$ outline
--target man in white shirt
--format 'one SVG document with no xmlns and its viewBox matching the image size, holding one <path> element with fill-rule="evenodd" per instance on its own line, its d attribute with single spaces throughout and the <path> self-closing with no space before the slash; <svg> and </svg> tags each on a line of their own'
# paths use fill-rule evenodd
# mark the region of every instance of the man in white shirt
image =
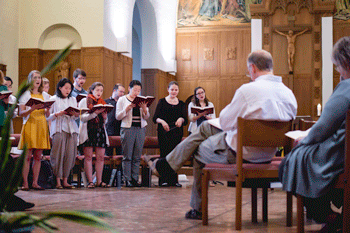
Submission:
<svg viewBox="0 0 350 233">
<path fill-rule="evenodd" d="M 242 85 L 236 92 L 230 104 L 225 107 L 221 112 L 219 117 L 221 129 L 215 127 L 206 122 L 202 123 L 200 127 L 182 142 L 169 154 L 165 158 L 154 162 L 148 161 L 151 168 L 154 173 L 163 176 L 176 171 L 180 169 L 184 162 L 194 155 L 194 179 L 190 204 L 192 209 L 186 213 L 186 218 L 193 219 L 201 219 L 201 170 L 207 163 L 223 163 L 221 164 L 235 163 L 235 153 L 237 142 L 237 120 L 239 116 L 246 119 L 255 119 L 287 121 L 294 119 L 297 112 L 297 103 L 294 94 L 282 82 L 282 78 L 278 76 L 273 76 L 273 63 L 271 53 L 262 50 L 251 53 L 248 57 L 247 66 L 252 82 Z M 269 163 L 276 152 L 276 148 L 245 148 L 243 156 L 244 162 L 253 163 Z"/>
</svg>

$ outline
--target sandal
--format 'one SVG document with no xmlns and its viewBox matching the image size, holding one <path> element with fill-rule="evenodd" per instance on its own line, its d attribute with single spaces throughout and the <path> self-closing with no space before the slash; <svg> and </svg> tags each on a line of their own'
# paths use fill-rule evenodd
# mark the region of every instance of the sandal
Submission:
<svg viewBox="0 0 350 233">
<path fill-rule="evenodd" d="M 95 186 L 93 182 L 89 182 L 87 188 L 91 189 L 95 188 Z"/>
<path fill-rule="evenodd" d="M 157 176 L 158 177 L 160 176 L 155 166 L 158 160 L 159 159 L 157 159 L 153 161 L 151 161 L 151 157 L 148 155 L 143 155 L 144 160 L 147 164 L 151 170 L 153 174 Z"/>
<path fill-rule="evenodd" d="M 96 186 L 98 187 L 105 188 L 109 188 L 112 186 L 105 184 L 107 183 L 102 182 L 101 183 Z"/>
<path fill-rule="evenodd" d="M 29 187 L 23 187 L 25 186 L 21 187 L 21 190 L 24 191 L 29 191 L 30 190 Z"/>
</svg>

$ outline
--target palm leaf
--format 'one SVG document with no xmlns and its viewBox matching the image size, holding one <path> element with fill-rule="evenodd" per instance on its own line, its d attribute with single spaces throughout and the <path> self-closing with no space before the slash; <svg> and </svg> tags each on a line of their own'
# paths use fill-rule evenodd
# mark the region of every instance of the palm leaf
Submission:
<svg viewBox="0 0 350 233">
<path fill-rule="evenodd" d="M 52 218 L 57 217 L 65 219 L 71 221 L 83 224 L 85 225 L 97 227 L 112 232 L 116 232 L 114 229 L 105 222 L 99 218 L 91 214 L 86 213 L 79 211 L 56 211 L 54 212 L 50 212 L 46 214 L 46 217 L 45 217 L 41 220 L 45 221 Z M 94 211 L 95 214 L 104 215 L 102 212 L 98 212 Z"/>
<path fill-rule="evenodd" d="M 4 124 L 3 129 L 1 133 L 0 152 L 0 211 L 2 211 L 6 205 L 6 204 L 16 191 L 18 186 L 21 181 L 23 166 L 26 153 L 25 149 L 20 157 L 19 157 L 14 165 L 10 158 L 11 143 L 10 138 L 10 126 L 13 114 L 18 101 L 25 91 L 26 92 L 32 85 L 32 83 L 23 82 L 20 86 L 16 98 L 17 98 L 15 103 L 9 110 L 6 118 Z M 51 70 L 57 67 L 63 59 L 65 59 L 69 53 L 73 43 L 71 43 L 65 48 L 58 52 L 48 65 L 42 70 L 41 75 L 43 76 Z"/>
<path fill-rule="evenodd" d="M 70 52 L 70 50 L 73 45 L 73 43 L 71 43 L 65 48 L 59 51 L 47 66 L 41 71 L 41 75 L 42 77 L 49 72 L 57 67 L 60 63 L 63 60 L 67 57 Z"/>
</svg>

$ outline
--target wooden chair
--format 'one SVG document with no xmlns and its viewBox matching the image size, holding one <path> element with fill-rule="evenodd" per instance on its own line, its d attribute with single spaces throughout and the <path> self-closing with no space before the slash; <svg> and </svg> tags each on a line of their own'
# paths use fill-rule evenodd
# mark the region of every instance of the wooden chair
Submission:
<svg viewBox="0 0 350 233">
<path fill-rule="evenodd" d="M 300 128 L 301 120 L 308 121 L 312 121 L 312 117 L 308 115 L 309 116 L 296 116 L 293 122 L 293 125 L 292 130 L 300 130 Z"/>
<path fill-rule="evenodd" d="M 299 129 L 304 131 L 312 127 L 316 122 L 316 121 L 301 119 L 299 123 Z"/>
<path fill-rule="evenodd" d="M 282 158 L 274 158 L 270 164 L 255 164 L 243 163 L 243 147 L 247 146 L 256 147 L 279 147 L 283 146 L 287 153 L 291 147 L 291 140 L 285 136 L 285 133 L 291 130 L 292 126 L 292 121 L 284 122 L 257 120 L 246 120 L 242 118 L 238 118 L 238 136 L 236 158 L 236 164 L 227 165 L 209 164 L 204 167 L 202 177 L 202 225 L 208 225 L 208 186 L 209 180 L 218 180 L 235 181 L 236 185 L 236 219 L 235 226 L 236 230 L 241 230 L 242 220 L 242 187 L 252 187 L 252 221 L 257 223 L 257 188 L 263 188 L 263 220 L 267 223 L 267 191 L 270 181 L 274 180 L 278 180 L 278 168 Z M 287 226 L 292 226 L 292 195 L 287 192 Z M 245 185 L 247 182 L 254 185 Z"/>
<path fill-rule="evenodd" d="M 350 180 L 350 109 L 347 113 L 346 122 L 346 126 L 345 149 L 345 157 L 344 172 L 338 177 L 334 188 L 342 189 L 344 190 L 343 205 L 342 212 L 343 210 L 343 232 L 350 232 L 350 187 L 348 180 Z M 304 209 L 303 198 L 297 194 L 297 233 L 304 233 Z M 315 122 L 309 122 L 305 121 L 307 122 L 301 124 L 301 130 L 305 130 L 311 127 Z"/>
</svg>

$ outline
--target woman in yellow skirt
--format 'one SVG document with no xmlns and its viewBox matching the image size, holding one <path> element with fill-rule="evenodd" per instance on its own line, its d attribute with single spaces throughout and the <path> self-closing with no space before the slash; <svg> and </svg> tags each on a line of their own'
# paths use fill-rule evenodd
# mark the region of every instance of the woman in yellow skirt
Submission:
<svg viewBox="0 0 350 233">
<path fill-rule="evenodd" d="M 26 104 L 30 98 L 37 98 L 43 100 L 47 100 L 51 97 L 45 92 L 43 92 L 43 85 L 41 75 L 39 71 L 34 70 L 29 73 L 27 81 L 28 83 L 32 82 L 33 84 L 32 88 L 24 93 L 19 100 L 19 116 L 23 118 L 23 125 L 18 149 L 23 149 L 25 144 L 27 145 L 27 153 L 22 174 L 23 176 L 23 183 L 22 190 L 27 191 L 29 190 L 28 177 L 30 166 L 31 157 L 34 156 L 33 171 L 33 179 L 32 188 L 38 190 L 43 190 L 43 188 L 37 184 L 41 165 L 41 159 L 42 151 L 46 149 L 50 149 L 49 132 L 47 121 L 46 119 L 49 115 L 49 108 L 44 108 L 44 104 L 37 104 L 30 107 L 26 106 Z"/>
</svg>

